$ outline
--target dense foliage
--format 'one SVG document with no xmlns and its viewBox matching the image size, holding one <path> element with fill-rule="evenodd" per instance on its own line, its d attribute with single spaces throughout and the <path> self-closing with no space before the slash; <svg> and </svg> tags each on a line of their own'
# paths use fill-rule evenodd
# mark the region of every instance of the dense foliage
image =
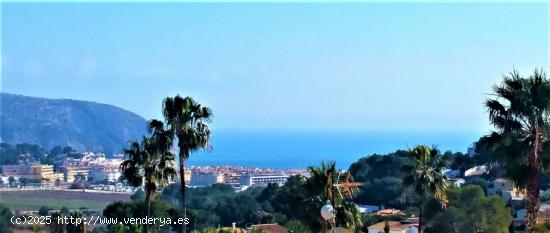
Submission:
<svg viewBox="0 0 550 233">
<path fill-rule="evenodd" d="M 9 232 L 9 229 L 11 225 L 11 223 L 10 219 L 13 215 L 10 210 L 6 207 L 2 205 L 0 205 L 0 232 Z"/>
<path fill-rule="evenodd" d="M 509 233 L 508 228 L 513 219 L 510 208 L 506 207 L 506 203 L 500 198 L 496 196 L 487 197 L 481 187 L 474 185 L 468 185 L 462 188 L 455 188 L 447 190 L 448 204 L 447 210 L 443 210 L 437 201 L 433 199 L 426 204 L 427 224 L 426 233 L 455 232 L 473 232 L 496 233 Z"/>
<path fill-rule="evenodd" d="M 48 151 L 48 150 L 36 144 L 23 143 L 14 145 L 6 143 L 0 143 L 0 165 L 13 165 L 18 164 L 24 162 L 31 162 L 35 161 L 44 164 L 51 164 L 61 155 L 66 155 L 67 157 L 78 158 L 82 157 L 82 153 L 77 153 L 72 147 L 68 146 L 63 147 L 57 146 Z"/>
<path fill-rule="evenodd" d="M 401 150 L 385 155 L 381 155 L 375 154 L 361 158 L 350 166 L 349 170 L 356 181 L 365 183 L 360 189 L 360 192 L 356 198 L 355 201 L 359 203 L 370 204 L 380 204 L 386 206 L 394 207 L 398 208 L 403 207 L 401 196 L 403 189 L 401 182 L 405 175 L 401 171 L 401 167 L 405 165 L 411 165 L 413 162 L 407 151 Z"/>
<path fill-rule="evenodd" d="M 482 144 L 485 148 L 494 151 L 493 161 L 502 166 L 505 176 L 517 186 L 526 189 L 526 231 L 532 233 L 536 223 L 539 210 L 540 178 L 542 171 L 549 168 L 548 163 L 550 159 L 550 150 L 546 149 L 550 144 L 550 81 L 543 72 L 537 70 L 528 77 L 523 77 L 516 70 L 504 76 L 502 83 L 494 86 L 492 97 L 486 101 L 486 107 L 489 113 L 489 120 L 496 130 L 482 139 Z"/>
</svg>

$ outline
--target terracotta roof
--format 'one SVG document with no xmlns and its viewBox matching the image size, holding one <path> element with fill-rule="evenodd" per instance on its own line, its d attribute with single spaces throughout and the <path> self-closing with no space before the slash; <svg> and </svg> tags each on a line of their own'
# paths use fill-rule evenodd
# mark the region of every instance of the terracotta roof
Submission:
<svg viewBox="0 0 550 233">
<path fill-rule="evenodd" d="M 405 223 L 405 224 L 398 221 L 388 221 L 389 227 L 390 225 L 390 230 L 395 231 L 402 231 L 407 229 L 410 227 L 417 227 L 417 224 L 415 224 Z M 377 223 L 368 227 L 368 229 L 378 230 L 382 230 L 383 231 L 385 226 L 385 222 L 380 222 L 378 223 Z"/>
<path fill-rule="evenodd" d="M 384 216 L 402 215 L 402 216 L 406 215 L 403 211 L 396 209 L 384 209 L 376 212 L 377 215 Z"/>
<path fill-rule="evenodd" d="M 252 225 L 252 227 L 256 229 L 260 229 L 262 233 L 289 233 L 288 229 L 284 227 L 277 224 L 261 224 L 257 225 Z"/>
</svg>

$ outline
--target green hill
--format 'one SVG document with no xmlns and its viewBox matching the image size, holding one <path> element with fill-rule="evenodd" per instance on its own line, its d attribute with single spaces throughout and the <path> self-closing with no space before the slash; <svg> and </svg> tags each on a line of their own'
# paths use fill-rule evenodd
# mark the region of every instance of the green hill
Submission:
<svg viewBox="0 0 550 233">
<path fill-rule="evenodd" d="M 52 99 L 32 97 L 4 93 L 0 93 L 0 135 L 2 142 L 13 144 L 20 143 L 29 143 L 38 144 L 48 149 L 58 145 L 63 146 L 69 146 L 82 151 L 87 150 L 96 152 L 113 153 L 119 153 L 127 144 L 128 140 L 138 138 L 146 132 L 146 119 L 136 114 L 114 106 L 110 105 L 91 102 L 65 99 Z"/>
</svg>

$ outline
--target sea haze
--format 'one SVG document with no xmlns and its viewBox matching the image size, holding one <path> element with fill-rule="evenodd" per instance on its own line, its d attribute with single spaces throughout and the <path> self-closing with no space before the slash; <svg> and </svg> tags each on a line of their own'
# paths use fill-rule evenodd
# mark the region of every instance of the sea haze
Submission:
<svg viewBox="0 0 550 233">
<path fill-rule="evenodd" d="M 484 134 L 477 132 L 439 132 L 353 131 L 261 131 L 214 130 L 212 138 L 212 150 L 208 152 L 198 152 L 192 155 L 187 165 L 191 166 L 220 165 L 231 165 L 276 168 L 305 168 L 310 165 L 316 165 L 323 161 L 334 160 L 339 168 L 344 169 L 348 168 L 350 164 L 362 157 L 376 153 L 383 154 L 395 151 L 399 149 L 409 149 L 418 144 L 435 145 L 442 151 L 448 150 L 466 152 L 468 147 Z"/>
</svg>

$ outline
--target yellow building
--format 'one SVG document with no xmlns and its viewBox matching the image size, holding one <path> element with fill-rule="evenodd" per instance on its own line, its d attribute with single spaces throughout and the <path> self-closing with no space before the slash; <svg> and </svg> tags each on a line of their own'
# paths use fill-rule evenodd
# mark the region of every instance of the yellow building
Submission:
<svg viewBox="0 0 550 233">
<path fill-rule="evenodd" d="M 31 165 L 30 168 L 29 173 L 25 176 L 29 179 L 37 180 L 41 180 L 43 182 L 52 183 L 57 181 L 58 180 L 63 180 L 64 178 L 64 174 L 62 173 L 55 173 L 53 167 L 53 165 Z"/>
<path fill-rule="evenodd" d="M 191 171 L 188 169 L 186 169 L 184 173 L 184 179 L 187 185 L 188 184 L 191 182 Z"/>
<path fill-rule="evenodd" d="M 84 176 L 84 179 L 88 179 L 90 172 L 88 168 L 87 167 L 79 166 L 70 166 L 68 167 L 64 167 L 63 169 L 65 174 L 65 178 L 68 183 L 70 183 L 74 182 L 76 176 L 80 175 Z"/>
<path fill-rule="evenodd" d="M 224 176 L 225 175 L 214 172 L 195 172 L 191 174 L 190 183 L 191 186 L 210 186 L 217 183 L 223 183 L 224 181 Z"/>
</svg>

